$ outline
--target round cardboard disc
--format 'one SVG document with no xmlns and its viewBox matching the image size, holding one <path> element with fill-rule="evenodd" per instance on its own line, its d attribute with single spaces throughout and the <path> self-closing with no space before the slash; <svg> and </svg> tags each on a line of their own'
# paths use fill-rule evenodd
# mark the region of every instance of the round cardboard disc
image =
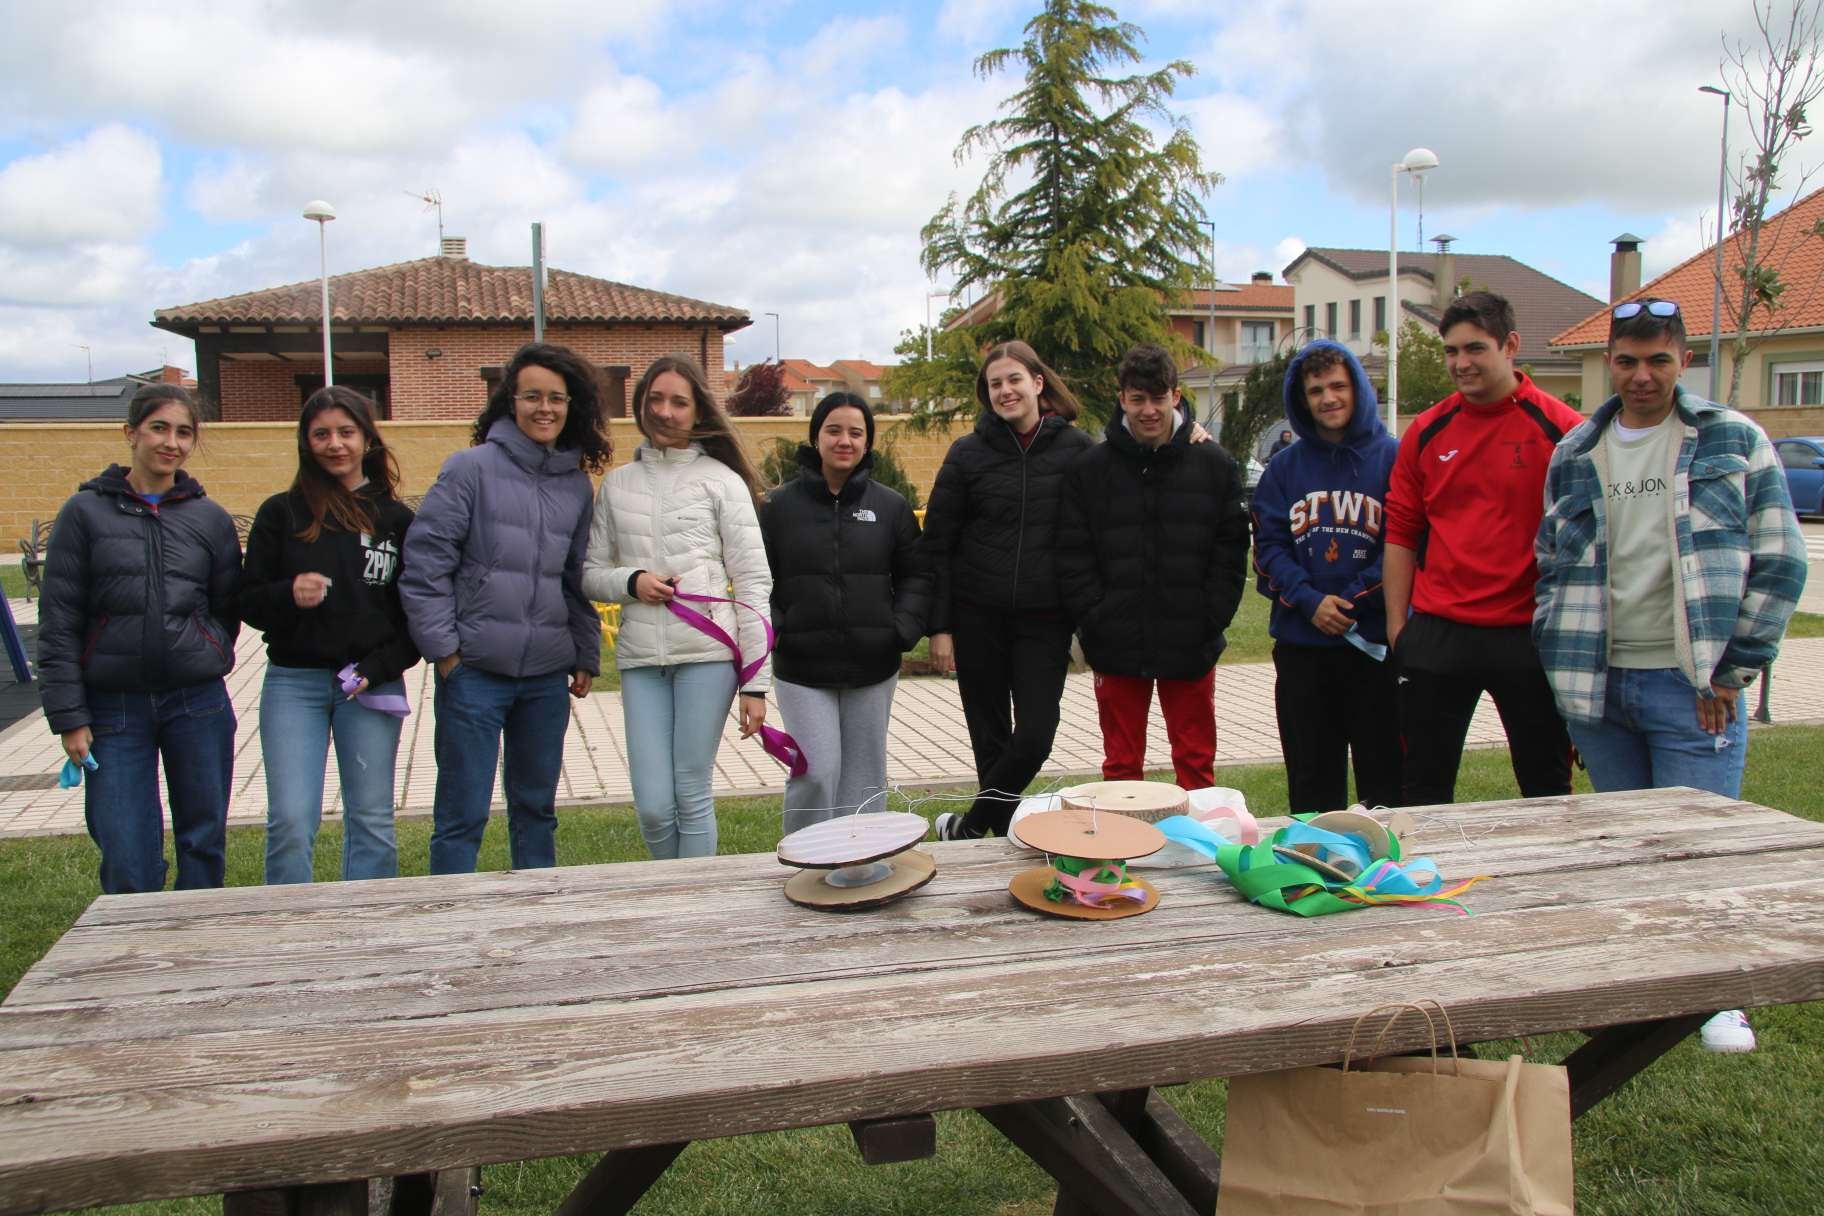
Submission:
<svg viewBox="0 0 1824 1216">
<path fill-rule="evenodd" d="M 1144 903 L 1122 900 L 1107 908 L 1085 906 L 1069 899 L 1054 902 L 1045 898 L 1044 893 L 1052 881 L 1053 869 L 1042 866 L 1019 872 L 1009 884 L 1009 892 L 1018 902 L 1034 911 L 1063 918 L 1091 920 L 1115 920 L 1143 914 L 1155 908 L 1159 901 L 1159 894 L 1154 885 L 1130 875 L 1148 895 Z"/>
<path fill-rule="evenodd" d="M 1186 812 L 1188 808 L 1188 796 L 1180 787 L 1163 782 L 1123 780 L 1088 783 L 1059 793 L 1063 807 L 1088 809 L 1093 806 L 1102 811 L 1113 811 L 1148 823 Z"/>
<path fill-rule="evenodd" d="M 1387 828 L 1367 814 L 1357 811 L 1342 810 L 1322 813 L 1307 821 L 1310 827 L 1338 834 L 1349 834 L 1363 837 L 1372 859 L 1380 859 L 1389 856 L 1389 836 Z M 1299 846 L 1301 851 L 1315 846 Z"/>
<path fill-rule="evenodd" d="M 1281 845 L 1274 845 L 1273 853 L 1283 861 L 1304 865 L 1333 880 L 1346 883 L 1354 881 L 1357 876 L 1349 874 L 1330 863 L 1303 851 L 1303 847 L 1297 848 Z"/>
<path fill-rule="evenodd" d="M 838 816 L 807 827 L 782 838 L 775 853 L 782 864 L 808 869 L 836 869 L 883 859 L 908 850 L 929 832 L 929 823 L 919 815 L 900 812 L 876 812 Z"/>
<path fill-rule="evenodd" d="M 890 859 L 892 874 L 880 882 L 864 886 L 844 888 L 830 885 L 823 869 L 803 869 L 785 883 L 785 895 L 794 904 L 822 910 L 858 910 L 878 906 L 898 898 L 930 882 L 935 874 L 935 862 L 930 854 L 914 849 L 894 856 Z"/>
<path fill-rule="evenodd" d="M 1155 826 L 1105 809 L 1096 810 L 1068 808 L 1031 815 L 1021 821 L 1018 832 L 1020 842 L 1053 856 L 1065 856 L 1099 860 L 1127 860 L 1152 854 L 1165 846 L 1166 838 Z"/>
</svg>

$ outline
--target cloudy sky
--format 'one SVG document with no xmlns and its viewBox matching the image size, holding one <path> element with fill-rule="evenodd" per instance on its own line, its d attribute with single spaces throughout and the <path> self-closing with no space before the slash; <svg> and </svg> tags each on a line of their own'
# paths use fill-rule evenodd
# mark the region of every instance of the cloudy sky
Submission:
<svg viewBox="0 0 1824 1216">
<path fill-rule="evenodd" d="M 991 115 L 1016 82 L 972 76 L 975 54 L 1014 42 L 1037 0 L 621 0 L 219 1 L 160 6 L 91 0 L 10 3 L 0 62 L 0 380 L 82 380 L 89 346 L 97 378 L 170 362 L 193 369 L 191 345 L 146 324 L 154 309 L 317 276 L 317 229 L 298 214 L 305 200 L 327 198 L 340 214 L 329 230 L 332 273 L 434 254 L 437 218 L 410 195 L 440 191 L 448 234 L 466 236 L 474 260 L 516 266 L 529 262 L 529 222 L 544 220 L 552 265 L 746 308 L 762 323 L 735 336 L 730 356 L 746 363 L 772 354 L 771 312 L 779 312 L 786 356 L 889 358 L 900 331 L 923 322 L 929 285 L 918 265 L 918 230 L 952 190 L 969 190 L 981 168 L 951 156 L 960 132 Z M 1595 294 L 1606 292 L 1608 239 L 1625 229 L 1643 235 L 1649 275 L 1702 248 L 1714 219 L 1720 102 L 1695 90 L 1717 79 L 1720 34 L 1753 32 L 1747 0 L 1530 0 L 1526 5 L 1126 0 L 1115 7 L 1146 30 L 1148 56 L 1196 63 L 1177 105 L 1224 184 L 1208 198 L 1223 279 L 1283 268 L 1305 244 L 1386 248 L 1389 166 L 1414 144 L 1434 148 L 1443 164 L 1424 184 L 1425 233 L 1454 233 L 1459 252 L 1508 253 Z M 1416 242 L 1416 199 L 1403 187 L 1402 246 Z"/>
</svg>

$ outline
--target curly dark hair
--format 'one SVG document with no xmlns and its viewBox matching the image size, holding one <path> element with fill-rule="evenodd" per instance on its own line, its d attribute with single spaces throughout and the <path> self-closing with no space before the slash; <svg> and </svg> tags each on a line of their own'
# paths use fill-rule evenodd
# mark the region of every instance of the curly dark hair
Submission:
<svg viewBox="0 0 1824 1216">
<path fill-rule="evenodd" d="M 583 469 L 594 474 L 605 471 L 612 460 L 612 442 L 607 432 L 599 380 L 595 369 L 569 348 L 551 343 L 528 343 L 516 352 L 490 393 L 487 405 L 475 422 L 471 436 L 472 446 L 484 443 L 494 422 L 502 418 L 514 419 L 514 400 L 519 372 L 527 366 L 540 366 L 562 377 L 570 397 L 566 419 L 554 446 L 579 451 Z"/>
</svg>

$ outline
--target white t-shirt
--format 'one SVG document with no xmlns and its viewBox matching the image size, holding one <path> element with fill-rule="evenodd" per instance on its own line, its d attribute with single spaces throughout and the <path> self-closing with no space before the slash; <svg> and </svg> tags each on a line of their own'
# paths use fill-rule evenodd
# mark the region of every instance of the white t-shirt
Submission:
<svg viewBox="0 0 1824 1216">
<path fill-rule="evenodd" d="M 1682 433 L 1674 411 L 1656 427 L 1629 429 L 1616 420 L 1603 438 L 1608 481 L 1605 487 L 1611 620 L 1609 633 L 1611 666 L 1638 670 L 1678 667 L 1674 618 L 1675 558 L 1672 527 L 1671 446 Z"/>
</svg>

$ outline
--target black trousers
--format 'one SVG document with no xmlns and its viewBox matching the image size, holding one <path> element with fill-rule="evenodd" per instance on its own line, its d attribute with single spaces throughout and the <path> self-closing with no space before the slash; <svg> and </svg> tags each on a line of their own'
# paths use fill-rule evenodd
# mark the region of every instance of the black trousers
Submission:
<svg viewBox="0 0 1824 1216">
<path fill-rule="evenodd" d="M 1401 730 L 1405 745 L 1404 795 L 1407 806 L 1451 803 L 1462 752 L 1477 700 L 1485 690 L 1494 700 L 1508 741 L 1513 772 L 1523 798 L 1569 794 L 1571 789 L 1572 747 L 1526 626 L 1487 629 L 1416 613 L 1400 636 L 1397 650 Z"/>
<path fill-rule="evenodd" d="M 1280 642 L 1274 648 L 1276 716 L 1287 775 L 1289 809 L 1293 814 L 1341 809 L 1348 805 L 1348 774 L 1352 760 L 1358 799 L 1367 806 L 1402 806 L 1402 746 L 1399 727 L 1397 686 L 1391 660 L 1380 663 L 1348 644 L 1331 647 L 1303 646 Z"/>
<path fill-rule="evenodd" d="M 1019 797 L 1049 757 L 1059 722 L 1061 697 L 1068 668 L 1071 628 L 1061 616 L 1001 612 L 957 603 L 952 628 L 961 701 L 970 737 L 980 789 L 961 826 L 965 836 L 1005 835 Z"/>
</svg>

